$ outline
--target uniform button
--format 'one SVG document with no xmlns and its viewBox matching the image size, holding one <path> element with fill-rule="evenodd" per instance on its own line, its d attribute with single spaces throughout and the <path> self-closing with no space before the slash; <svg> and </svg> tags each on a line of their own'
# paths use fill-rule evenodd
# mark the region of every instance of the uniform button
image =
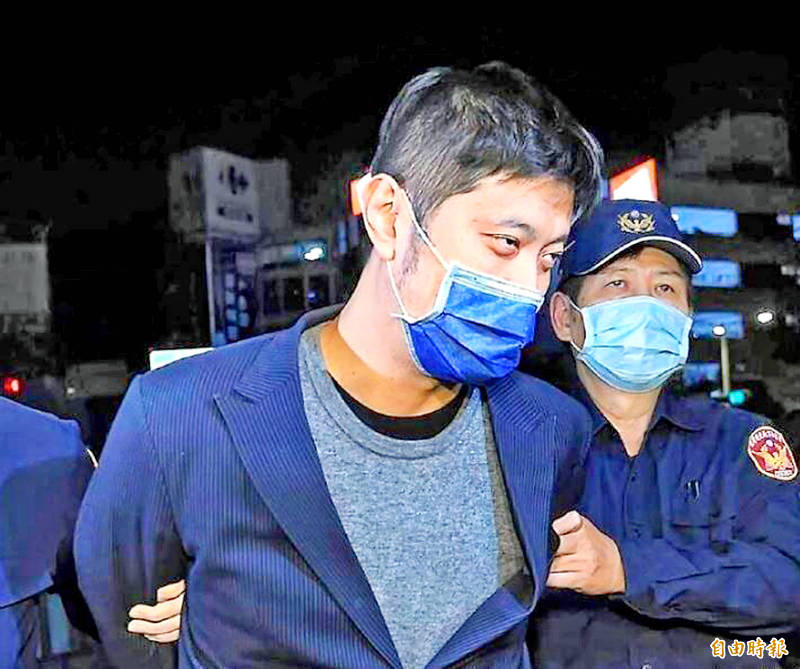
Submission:
<svg viewBox="0 0 800 669">
<path fill-rule="evenodd" d="M 641 534 L 641 532 L 638 528 L 634 528 L 632 531 L 634 538 L 640 538 Z"/>
</svg>

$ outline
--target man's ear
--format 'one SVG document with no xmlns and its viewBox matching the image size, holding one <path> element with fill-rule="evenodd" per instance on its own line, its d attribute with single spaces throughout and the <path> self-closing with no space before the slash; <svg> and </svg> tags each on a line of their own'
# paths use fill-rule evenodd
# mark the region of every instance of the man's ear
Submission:
<svg viewBox="0 0 800 669">
<path fill-rule="evenodd" d="M 398 206 L 400 199 L 399 187 L 394 180 L 377 174 L 363 189 L 361 196 L 364 223 L 368 235 L 375 250 L 380 258 L 387 261 L 394 260 L 397 250 L 397 234 Z"/>
<path fill-rule="evenodd" d="M 573 329 L 575 321 L 572 314 L 573 310 L 571 306 L 569 298 L 563 293 L 557 291 L 551 296 L 549 305 L 551 324 L 553 331 L 560 341 L 567 342 L 574 341 L 574 334 Z"/>
</svg>

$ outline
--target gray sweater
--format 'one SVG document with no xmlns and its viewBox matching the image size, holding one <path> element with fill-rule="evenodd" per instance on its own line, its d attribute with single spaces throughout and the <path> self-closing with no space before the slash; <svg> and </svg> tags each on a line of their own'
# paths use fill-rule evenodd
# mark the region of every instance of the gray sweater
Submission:
<svg viewBox="0 0 800 669">
<path fill-rule="evenodd" d="M 339 394 L 325 368 L 319 346 L 319 327 L 304 332 L 300 348 L 300 374 L 305 410 L 330 493 L 346 533 L 369 582 L 405 669 L 422 669 L 475 610 L 502 585 L 524 568 L 524 557 L 514 529 L 486 409 L 477 388 L 472 388 L 453 422 L 433 438 L 411 441 L 388 437 L 371 430 L 356 417 Z"/>
</svg>

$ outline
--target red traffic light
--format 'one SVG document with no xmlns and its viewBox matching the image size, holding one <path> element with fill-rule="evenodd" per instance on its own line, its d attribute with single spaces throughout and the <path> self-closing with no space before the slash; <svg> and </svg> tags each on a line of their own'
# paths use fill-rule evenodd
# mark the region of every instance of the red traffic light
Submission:
<svg viewBox="0 0 800 669">
<path fill-rule="evenodd" d="M 14 397 L 18 397 L 23 394 L 25 387 L 25 383 L 23 379 L 17 377 L 10 376 L 2 378 L 2 393 L 7 396 Z"/>
</svg>

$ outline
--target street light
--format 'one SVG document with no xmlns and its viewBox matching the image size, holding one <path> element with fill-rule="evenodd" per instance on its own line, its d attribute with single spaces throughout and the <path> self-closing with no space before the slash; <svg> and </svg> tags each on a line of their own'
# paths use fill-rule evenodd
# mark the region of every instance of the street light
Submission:
<svg viewBox="0 0 800 669">
<path fill-rule="evenodd" d="M 755 318 L 758 324 L 763 325 L 767 325 L 775 321 L 775 314 L 773 310 L 767 309 L 762 309 L 756 313 Z"/>
<path fill-rule="evenodd" d="M 725 326 L 721 324 L 713 325 L 712 332 L 720 341 L 720 362 L 722 381 L 722 393 L 725 398 L 730 391 L 730 370 L 729 353 L 727 333 Z"/>
<path fill-rule="evenodd" d="M 307 250 L 304 254 L 305 260 L 310 261 L 316 261 L 322 259 L 324 255 L 324 250 L 322 246 L 314 246 Z"/>
</svg>

